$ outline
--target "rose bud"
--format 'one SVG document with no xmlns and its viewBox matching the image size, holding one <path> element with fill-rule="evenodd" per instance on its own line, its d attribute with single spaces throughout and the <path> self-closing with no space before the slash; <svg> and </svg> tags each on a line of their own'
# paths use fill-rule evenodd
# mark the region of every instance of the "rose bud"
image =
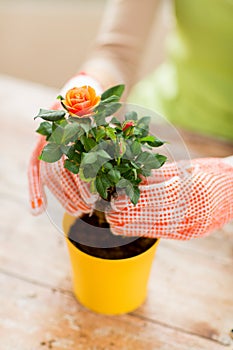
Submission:
<svg viewBox="0 0 233 350">
<path fill-rule="evenodd" d="M 133 129 L 135 125 L 135 122 L 132 120 L 128 120 L 124 122 L 122 126 L 122 130 L 126 136 L 129 136 L 133 134 Z"/>
</svg>

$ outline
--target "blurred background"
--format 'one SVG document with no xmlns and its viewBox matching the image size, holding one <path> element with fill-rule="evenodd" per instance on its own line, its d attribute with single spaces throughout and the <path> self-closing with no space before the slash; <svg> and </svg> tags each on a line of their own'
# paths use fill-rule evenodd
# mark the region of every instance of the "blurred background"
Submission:
<svg viewBox="0 0 233 350">
<path fill-rule="evenodd" d="M 0 67 L 0 74 L 8 75 L 19 78 L 43 84 L 49 86 L 59 88 L 72 76 L 78 71 L 81 64 L 88 55 L 92 48 L 98 31 L 106 2 L 105 0 L 0 0 L 0 40 L 1 44 Z M 169 1 L 162 1 L 160 10 L 156 20 L 150 37 L 148 41 L 142 64 L 142 74 L 147 73 L 164 59 L 164 37 L 172 25 L 172 18 L 171 20 Z M 156 55 L 151 54 L 156 49 Z"/>
</svg>

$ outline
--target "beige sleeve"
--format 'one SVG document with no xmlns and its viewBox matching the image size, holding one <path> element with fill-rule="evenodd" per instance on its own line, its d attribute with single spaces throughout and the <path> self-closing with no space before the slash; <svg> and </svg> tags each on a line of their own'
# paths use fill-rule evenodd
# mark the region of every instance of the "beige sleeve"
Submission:
<svg viewBox="0 0 233 350">
<path fill-rule="evenodd" d="M 102 24 L 94 49 L 90 58 L 85 63 L 82 68 L 87 73 L 94 77 L 102 84 L 104 88 L 120 83 L 125 83 L 127 92 L 138 79 L 138 72 L 142 56 L 156 13 L 159 0 L 110 0 L 107 5 Z"/>
</svg>

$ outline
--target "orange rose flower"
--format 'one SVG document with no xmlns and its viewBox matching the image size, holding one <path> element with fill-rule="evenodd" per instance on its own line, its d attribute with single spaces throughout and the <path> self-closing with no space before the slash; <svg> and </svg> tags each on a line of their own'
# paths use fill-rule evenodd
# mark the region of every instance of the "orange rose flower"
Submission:
<svg viewBox="0 0 233 350">
<path fill-rule="evenodd" d="M 84 117 L 91 114 L 92 113 L 94 108 L 99 104 L 100 100 L 100 96 L 97 96 L 95 91 L 92 87 L 88 86 L 84 86 L 80 87 L 75 87 L 69 90 L 66 94 L 65 100 L 62 101 L 62 103 L 67 110 L 68 110 L 69 114 L 75 117 Z"/>
</svg>

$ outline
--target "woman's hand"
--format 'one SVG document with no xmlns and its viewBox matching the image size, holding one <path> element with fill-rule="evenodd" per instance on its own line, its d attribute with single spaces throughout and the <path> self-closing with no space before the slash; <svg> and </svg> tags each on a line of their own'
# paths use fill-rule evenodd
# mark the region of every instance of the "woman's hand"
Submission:
<svg viewBox="0 0 233 350">
<path fill-rule="evenodd" d="M 233 157 L 229 157 L 224 159 L 206 158 L 208 159 L 198 159 L 188 162 L 181 162 L 168 164 L 164 165 L 161 169 L 154 171 L 152 176 L 145 179 L 140 187 L 141 195 L 138 203 L 136 207 L 131 204 L 128 198 L 124 195 L 119 196 L 114 204 L 115 210 L 107 214 L 107 219 L 114 234 L 130 236 L 146 236 L 158 238 L 169 238 L 183 240 L 203 236 L 214 230 L 219 228 L 229 221 L 233 219 Z"/>
</svg>

